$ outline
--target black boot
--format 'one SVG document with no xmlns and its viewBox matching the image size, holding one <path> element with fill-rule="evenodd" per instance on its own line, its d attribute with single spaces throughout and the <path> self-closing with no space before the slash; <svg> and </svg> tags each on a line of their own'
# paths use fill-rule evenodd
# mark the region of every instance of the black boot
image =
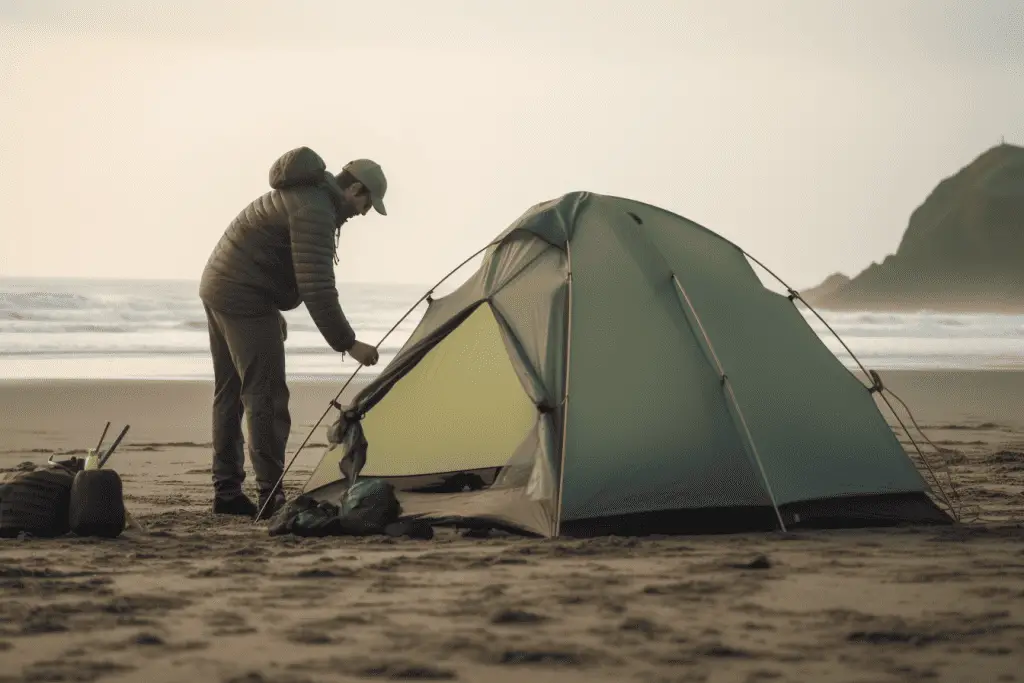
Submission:
<svg viewBox="0 0 1024 683">
<path fill-rule="evenodd" d="M 286 505 L 286 498 L 283 492 L 279 490 L 269 497 L 269 503 L 267 502 L 268 498 L 265 494 L 261 494 L 259 498 L 259 505 L 255 514 L 258 514 L 259 510 L 264 510 L 258 519 L 262 520 L 266 520 L 271 518 L 282 508 Z"/>
<path fill-rule="evenodd" d="M 258 511 L 256 505 L 243 493 L 239 493 L 229 498 L 215 497 L 213 507 L 214 514 L 234 515 L 238 516 L 255 517 Z"/>
</svg>

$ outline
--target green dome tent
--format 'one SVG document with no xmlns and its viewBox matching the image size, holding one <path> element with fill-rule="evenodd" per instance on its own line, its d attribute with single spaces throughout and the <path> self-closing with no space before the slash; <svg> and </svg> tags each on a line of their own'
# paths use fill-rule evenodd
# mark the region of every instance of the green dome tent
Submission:
<svg viewBox="0 0 1024 683">
<path fill-rule="evenodd" d="M 905 523 L 949 523 L 952 519 L 928 498 L 929 487 L 876 407 L 870 388 L 853 376 L 808 326 L 791 298 L 766 290 L 739 247 L 703 227 L 663 209 L 621 198 L 578 191 L 532 207 L 487 246 L 481 267 L 452 294 L 429 301 L 424 316 L 394 360 L 356 394 L 329 429 L 330 445 L 302 491 L 315 499 L 337 502 L 354 476 L 387 478 L 396 485 L 405 512 L 437 522 L 504 528 L 547 536 L 617 533 L 665 533 Z"/>
</svg>

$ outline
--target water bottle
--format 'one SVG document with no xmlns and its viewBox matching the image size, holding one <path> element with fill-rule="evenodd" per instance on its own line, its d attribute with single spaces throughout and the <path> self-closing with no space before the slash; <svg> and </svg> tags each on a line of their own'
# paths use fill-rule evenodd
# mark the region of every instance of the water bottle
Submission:
<svg viewBox="0 0 1024 683">
<path fill-rule="evenodd" d="M 89 470 L 98 469 L 99 461 L 99 457 L 95 448 L 89 448 L 87 453 L 83 470 Z"/>
</svg>

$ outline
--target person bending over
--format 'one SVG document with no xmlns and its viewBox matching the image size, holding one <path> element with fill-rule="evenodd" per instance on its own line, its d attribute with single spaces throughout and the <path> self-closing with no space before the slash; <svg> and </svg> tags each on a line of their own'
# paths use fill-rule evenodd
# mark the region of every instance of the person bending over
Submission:
<svg viewBox="0 0 1024 683">
<path fill-rule="evenodd" d="M 323 159 L 307 146 L 287 151 L 271 165 L 269 176 L 270 190 L 247 205 L 228 226 L 211 253 L 202 273 L 199 294 L 206 313 L 214 374 L 212 417 L 214 513 L 254 517 L 267 503 L 263 517 L 270 517 L 285 504 L 284 492 L 275 488 L 284 468 L 286 446 L 291 426 L 284 346 L 288 331 L 282 312 L 304 304 L 324 339 L 335 351 L 349 354 L 362 365 L 374 365 L 378 359 L 376 347 L 358 340 L 339 302 L 334 273 L 340 227 L 349 219 L 366 214 L 372 206 L 380 215 L 387 215 L 383 201 L 388 183 L 380 166 L 369 159 L 353 159 L 336 175 L 329 172 Z M 259 491 L 258 507 L 243 493 L 244 463 L 242 424 L 243 413 L 248 419 L 248 450 Z"/>
</svg>

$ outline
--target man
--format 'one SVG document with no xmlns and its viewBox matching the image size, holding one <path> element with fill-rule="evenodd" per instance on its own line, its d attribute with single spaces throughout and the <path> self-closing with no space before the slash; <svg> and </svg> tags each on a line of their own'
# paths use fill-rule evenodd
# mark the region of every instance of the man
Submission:
<svg viewBox="0 0 1024 683">
<path fill-rule="evenodd" d="M 285 452 L 291 424 L 284 349 L 287 328 L 281 311 L 294 309 L 303 302 L 324 339 L 335 351 L 349 354 L 362 365 L 374 365 L 379 358 L 375 347 L 358 340 L 339 303 L 334 271 L 340 226 L 352 217 L 365 215 L 372 206 L 380 215 L 386 215 L 383 199 L 388 184 L 379 164 L 365 158 L 352 161 L 336 176 L 327 171 L 322 157 L 306 146 L 286 152 L 270 166 L 269 178 L 270 191 L 248 204 L 226 229 L 209 258 L 202 275 L 199 294 L 206 312 L 215 380 L 213 404 L 213 453 L 214 513 L 254 517 L 266 505 L 263 518 L 271 517 L 286 501 L 283 492 L 276 485 L 283 472 Z M 248 420 L 248 448 L 259 491 L 259 507 L 241 491 L 245 476 L 242 427 L 243 412 Z"/>
</svg>

